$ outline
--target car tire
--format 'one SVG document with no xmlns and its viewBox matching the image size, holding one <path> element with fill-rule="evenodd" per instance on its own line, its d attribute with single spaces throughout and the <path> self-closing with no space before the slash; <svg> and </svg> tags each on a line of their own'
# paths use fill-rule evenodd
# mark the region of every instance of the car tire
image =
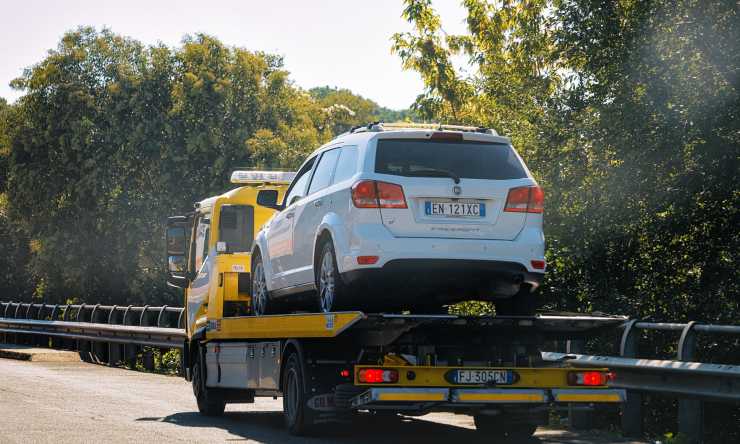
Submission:
<svg viewBox="0 0 740 444">
<path fill-rule="evenodd" d="M 331 240 L 327 239 L 320 244 L 319 253 L 314 269 L 316 270 L 315 275 L 316 293 L 318 310 L 325 313 L 346 308 L 345 306 L 348 290 L 339 273 L 337 265 L 336 257 Z"/>
<path fill-rule="evenodd" d="M 256 253 L 251 262 L 251 285 L 252 311 L 258 316 L 270 314 L 274 311 L 274 304 L 270 297 L 270 293 L 266 284 L 266 277 L 264 271 L 264 264 L 260 254 Z"/>
<path fill-rule="evenodd" d="M 194 394 L 200 414 L 207 416 L 220 416 L 224 414 L 226 404 L 223 398 L 217 395 L 213 389 L 208 389 L 205 384 L 205 376 L 204 371 L 205 365 L 201 363 L 203 358 L 201 350 L 199 346 L 196 351 L 196 356 L 192 371 L 192 385 Z"/>
<path fill-rule="evenodd" d="M 496 313 L 497 315 L 508 316 L 531 316 L 535 315 L 538 305 L 538 299 L 536 294 L 531 291 L 531 287 L 529 285 L 523 284 L 518 292 L 509 298 L 497 300 L 495 301 Z"/>
</svg>

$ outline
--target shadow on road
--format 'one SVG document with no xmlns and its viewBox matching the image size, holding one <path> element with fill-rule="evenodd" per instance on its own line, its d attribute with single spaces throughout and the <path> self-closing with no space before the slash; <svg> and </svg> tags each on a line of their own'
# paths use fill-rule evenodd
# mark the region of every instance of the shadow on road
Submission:
<svg viewBox="0 0 740 444">
<path fill-rule="evenodd" d="M 431 443 L 462 444 L 492 442 L 491 438 L 485 439 L 472 429 L 407 417 L 378 417 L 368 414 L 358 414 L 351 423 L 332 423 L 318 425 L 314 434 L 304 437 L 294 437 L 289 435 L 283 425 L 283 412 L 274 412 L 226 412 L 223 417 L 210 418 L 202 416 L 196 412 L 181 412 L 162 418 L 139 418 L 138 421 L 161 421 L 185 427 L 220 428 L 247 440 L 269 443 L 330 443 L 334 442 L 380 444 L 419 442 Z M 540 439 L 533 438 L 524 442 L 526 444 L 540 444 Z"/>
</svg>

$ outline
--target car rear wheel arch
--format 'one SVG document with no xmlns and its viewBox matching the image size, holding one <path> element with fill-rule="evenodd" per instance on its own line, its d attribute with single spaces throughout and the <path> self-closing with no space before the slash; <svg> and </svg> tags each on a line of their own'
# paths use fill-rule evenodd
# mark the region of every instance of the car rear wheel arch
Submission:
<svg viewBox="0 0 740 444">
<path fill-rule="evenodd" d="M 316 277 L 319 268 L 317 266 L 321 258 L 320 258 L 322 251 L 322 246 L 326 241 L 331 242 L 334 247 L 334 241 L 333 237 L 331 233 L 328 229 L 323 229 L 317 237 L 314 245 L 313 262 L 313 269 L 314 277 Z"/>
</svg>

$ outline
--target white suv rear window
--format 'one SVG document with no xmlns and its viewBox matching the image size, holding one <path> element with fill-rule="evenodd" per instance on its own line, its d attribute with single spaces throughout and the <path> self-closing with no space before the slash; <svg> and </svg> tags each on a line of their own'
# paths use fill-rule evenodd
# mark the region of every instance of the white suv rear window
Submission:
<svg viewBox="0 0 740 444">
<path fill-rule="evenodd" d="M 377 144 L 375 166 L 375 173 L 404 176 L 423 177 L 438 177 L 451 173 L 461 178 L 499 180 L 526 178 L 526 172 L 510 145 L 486 142 L 421 140 L 407 139 L 380 139 Z"/>
</svg>

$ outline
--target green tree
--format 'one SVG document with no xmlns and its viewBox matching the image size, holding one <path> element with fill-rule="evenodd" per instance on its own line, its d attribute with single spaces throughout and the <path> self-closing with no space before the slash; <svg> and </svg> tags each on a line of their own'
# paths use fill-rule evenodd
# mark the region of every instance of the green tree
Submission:
<svg viewBox="0 0 740 444">
<path fill-rule="evenodd" d="M 229 171 L 261 161 L 265 148 L 250 143 L 271 133 L 270 150 L 278 149 L 279 166 L 295 166 L 304 152 L 314 149 L 331 135 L 320 127 L 325 123 L 320 106 L 305 93 L 292 85 L 279 57 L 226 46 L 206 34 L 187 37 L 180 48 L 149 47 L 107 31 L 81 28 L 64 36 L 58 48 L 13 83 L 25 92 L 14 108 L 14 123 L 8 133 L 10 151 L 8 159 L 7 214 L 31 239 L 30 273 L 37 286 L 35 295 L 49 303 L 75 297 L 85 301 L 129 303 L 181 303 L 164 288 L 162 231 L 166 216 L 187 211 L 194 201 L 227 190 Z"/>
<path fill-rule="evenodd" d="M 353 93 L 349 90 L 325 86 L 313 88 L 308 92 L 319 103 L 326 115 L 331 132 L 336 135 L 347 131 L 355 126 L 368 124 L 372 122 L 381 121 L 385 122 L 410 121 L 416 117 L 415 113 L 410 110 L 395 111 L 379 105 L 375 102 Z"/>
<path fill-rule="evenodd" d="M 740 128 L 740 24 L 736 2 L 687 0 L 602 2 L 597 0 L 501 1 L 464 0 L 469 31 L 463 36 L 447 35 L 429 0 L 406 0 L 403 16 L 414 25 L 414 32 L 394 36 L 393 47 L 407 68 L 419 71 L 427 86 L 414 105 L 426 118 L 491 126 L 510 136 L 546 191 L 546 226 L 548 270 L 542 293 L 548 307 L 576 311 L 604 311 L 660 321 L 689 321 L 736 323 L 740 313 L 736 259 L 740 245 L 738 232 Z M 737 363 L 737 345 L 715 339 L 706 342 L 707 359 Z M 660 355 L 675 353 L 675 339 L 654 338 L 644 345 Z M 666 405 L 655 408 L 653 432 L 671 430 Z M 740 431 L 717 428 L 712 435 L 717 442 L 736 441 Z M 467 55 L 470 75 L 453 67 L 455 55 Z M 725 423 L 737 423 L 738 411 L 714 412 Z"/>
</svg>

